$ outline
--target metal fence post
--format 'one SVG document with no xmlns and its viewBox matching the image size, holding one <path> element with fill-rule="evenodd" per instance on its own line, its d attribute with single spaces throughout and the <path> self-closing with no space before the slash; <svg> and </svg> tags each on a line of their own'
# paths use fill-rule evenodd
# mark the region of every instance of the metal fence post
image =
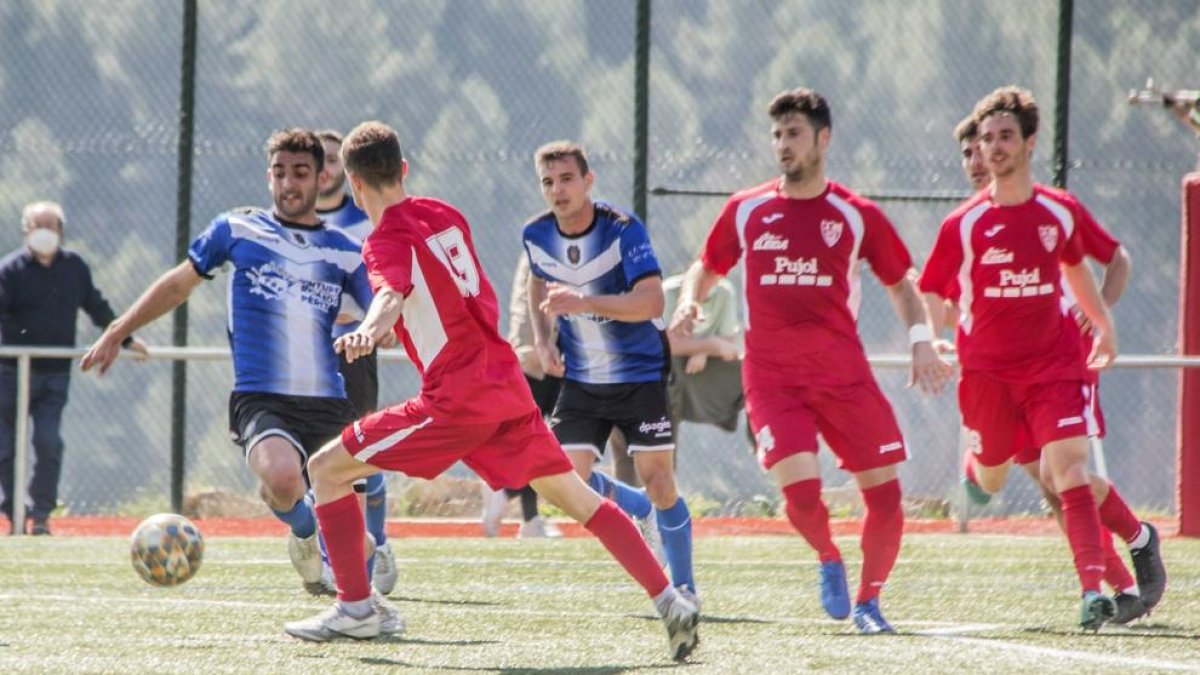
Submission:
<svg viewBox="0 0 1200 675">
<path fill-rule="evenodd" d="M 194 145 L 196 49 L 198 15 L 197 0 L 186 0 L 184 7 L 181 67 L 181 83 L 178 152 L 177 213 L 175 260 L 186 260 L 190 239 L 190 219 Z M 178 359 L 172 366 L 171 493 L 172 509 L 177 513 L 182 513 L 186 458 L 185 452 L 187 407 L 187 362 Z M 187 346 L 188 324 L 187 303 L 177 306 L 173 313 L 173 346 L 183 347 Z"/>
<path fill-rule="evenodd" d="M 17 358 L 17 391 L 15 428 L 13 494 L 9 496 L 13 503 L 13 535 L 25 535 L 28 464 L 31 357 L 26 353 Z"/>
<path fill-rule="evenodd" d="M 1068 143 L 1071 57 L 1073 19 L 1073 0 L 1059 0 L 1059 25 L 1056 79 L 1055 133 L 1053 166 L 1054 172 L 1053 183 L 1056 187 L 1065 189 L 1067 184 L 1069 141 Z"/>
<path fill-rule="evenodd" d="M 648 222 L 647 188 L 648 162 L 649 90 L 650 71 L 649 67 L 651 34 L 651 0 L 638 0 L 635 36 L 635 72 L 634 85 L 635 89 L 634 152 L 634 183 L 633 206 L 635 213 L 644 223 Z"/>
</svg>

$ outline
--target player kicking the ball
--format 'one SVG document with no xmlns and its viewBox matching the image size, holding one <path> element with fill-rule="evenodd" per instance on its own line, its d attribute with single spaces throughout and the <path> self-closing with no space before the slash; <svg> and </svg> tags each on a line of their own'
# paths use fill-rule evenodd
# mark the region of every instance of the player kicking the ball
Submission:
<svg viewBox="0 0 1200 675">
<path fill-rule="evenodd" d="M 433 478 L 461 459 L 495 489 L 527 484 L 590 530 L 651 597 L 667 628 L 673 659 L 684 660 L 697 645 L 699 613 L 697 607 L 671 586 L 631 519 L 584 484 L 543 420 L 524 380 L 515 352 L 498 332 L 497 295 L 480 269 L 468 224 L 459 212 L 443 201 L 407 195 L 403 181 L 407 169 L 395 131 L 380 122 L 365 122 L 349 133 L 341 153 L 355 202 L 367 212 L 375 226 L 362 248 L 375 297 L 360 327 L 335 341 L 335 348 L 352 361 L 372 352 L 393 330 L 422 376 L 422 389 L 415 398 L 368 415 L 345 428 L 340 439 L 325 446 L 309 461 L 318 517 L 339 591 L 334 607 L 307 620 L 285 624 L 286 633 L 302 639 L 322 642 L 336 637 L 369 638 L 379 636 L 381 615 L 394 610 L 372 599 L 363 557 L 363 518 L 351 488 L 354 481 L 387 469 L 422 478 Z"/>
</svg>

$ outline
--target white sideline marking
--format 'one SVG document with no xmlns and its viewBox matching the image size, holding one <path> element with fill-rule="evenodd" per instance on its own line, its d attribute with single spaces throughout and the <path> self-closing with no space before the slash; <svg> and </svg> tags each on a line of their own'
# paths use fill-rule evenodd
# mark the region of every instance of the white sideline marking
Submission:
<svg viewBox="0 0 1200 675">
<path fill-rule="evenodd" d="M 961 634 L 997 628 L 1000 626 L 983 624 L 963 624 L 946 628 L 917 632 L 916 634 L 988 648 L 1037 656 L 1046 656 L 1098 664 L 1120 666 L 1131 666 L 1189 672 L 1200 672 L 1200 665 L 1155 659 L 1123 656 L 1036 646 L 1006 641 L 969 637 Z"/>
<path fill-rule="evenodd" d="M 1101 654 L 1091 652 L 1042 647 L 1007 641 L 969 637 L 965 633 L 1014 628 L 1014 624 L 946 624 L 936 621 L 909 621 L 906 625 L 942 626 L 911 632 L 912 636 L 922 636 L 1033 656 L 1045 656 L 1103 665 L 1130 666 L 1187 672 L 1200 672 L 1200 665 L 1164 660 Z M 298 610 L 296 603 L 271 603 L 193 598 L 140 597 L 102 597 L 84 598 L 74 595 L 46 594 L 0 594 L 0 601 L 28 601 L 101 604 L 143 605 L 149 607 L 197 605 L 244 608 L 266 608 L 294 611 Z M 484 607 L 447 605 L 443 611 L 485 612 L 511 616 L 602 616 L 619 617 L 642 616 L 628 611 L 558 610 L 544 608 L 488 606 Z M 760 620 L 772 623 L 798 625 L 830 624 L 836 623 L 826 619 L 796 617 L 761 617 L 753 615 L 727 615 L 727 619 Z M 249 641 L 260 641 L 257 637 Z"/>
</svg>

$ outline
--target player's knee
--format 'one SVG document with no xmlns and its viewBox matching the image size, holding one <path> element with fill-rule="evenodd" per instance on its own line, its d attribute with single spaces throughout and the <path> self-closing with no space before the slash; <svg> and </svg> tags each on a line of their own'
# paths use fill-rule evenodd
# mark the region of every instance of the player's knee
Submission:
<svg viewBox="0 0 1200 675">
<path fill-rule="evenodd" d="M 818 511 L 822 505 L 821 485 L 819 480 L 803 480 L 788 485 L 783 488 L 783 492 L 787 510 L 795 514 L 808 514 Z"/>
<path fill-rule="evenodd" d="M 996 467 L 987 467 L 977 464 L 975 468 L 975 474 L 976 480 L 980 488 L 989 494 L 995 494 L 1001 491 L 1006 483 L 1008 471 L 1008 466 Z"/>
<path fill-rule="evenodd" d="M 261 494 L 265 502 L 274 509 L 281 510 L 289 508 L 304 495 L 306 488 L 302 476 L 298 470 L 290 470 L 283 466 L 270 467 L 260 474 L 261 488 Z"/>
<path fill-rule="evenodd" d="M 679 498 L 678 492 L 674 482 L 673 477 L 669 476 L 660 477 L 652 482 L 646 480 L 646 493 L 651 502 L 658 508 L 665 509 L 672 507 Z"/>
<path fill-rule="evenodd" d="M 315 482 L 334 478 L 340 463 L 338 460 L 337 451 L 341 449 L 327 446 L 319 451 L 309 458 L 307 466 L 310 478 Z"/>
<path fill-rule="evenodd" d="M 1057 505 L 1061 507 L 1061 501 L 1057 493 L 1054 489 L 1052 484 L 1048 484 L 1042 481 L 1039 485 L 1043 498 L 1052 509 Z"/>
<path fill-rule="evenodd" d="M 1108 480 L 1092 473 L 1089 477 L 1091 489 L 1096 503 L 1099 504 L 1107 498 L 1110 490 L 1111 484 Z"/>
</svg>

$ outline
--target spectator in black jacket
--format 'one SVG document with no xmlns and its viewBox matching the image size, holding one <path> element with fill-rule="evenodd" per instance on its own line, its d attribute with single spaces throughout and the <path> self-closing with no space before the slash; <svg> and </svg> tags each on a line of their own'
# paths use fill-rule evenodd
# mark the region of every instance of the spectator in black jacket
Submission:
<svg viewBox="0 0 1200 675">
<path fill-rule="evenodd" d="M 21 224 L 25 239 L 23 246 L 0 259 L 0 345 L 74 346 L 77 312 L 82 309 L 96 326 L 102 329 L 116 316 L 108 302 L 94 285 L 88 264 L 75 252 L 61 247 L 65 218 L 61 205 L 45 201 L 29 203 L 23 210 Z M 36 459 L 29 487 L 32 534 L 49 535 L 49 513 L 55 508 L 64 446 L 60 432 L 62 413 L 67 401 L 71 361 L 64 359 L 33 359 L 29 395 L 29 413 L 32 419 L 32 440 Z M 4 496 L 0 506 L 14 529 L 14 473 L 17 384 L 15 359 L 0 359 L 0 483 Z M 143 357 L 148 353 L 143 343 L 133 338 L 125 346 Z"/>
</svg>

